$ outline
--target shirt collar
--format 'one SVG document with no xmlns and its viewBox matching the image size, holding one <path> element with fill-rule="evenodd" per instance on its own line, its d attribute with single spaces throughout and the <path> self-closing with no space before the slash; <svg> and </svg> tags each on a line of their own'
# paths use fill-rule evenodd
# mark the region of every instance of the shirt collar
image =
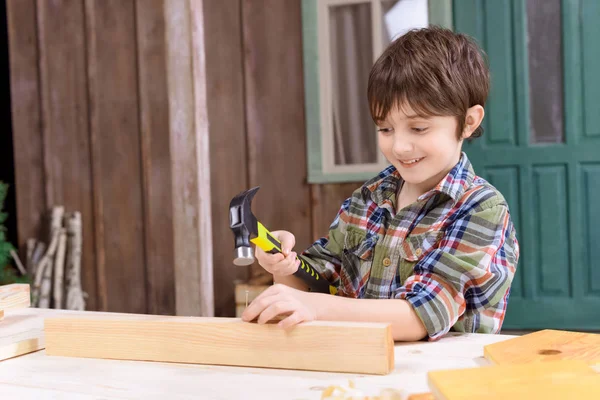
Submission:
<svg viewBox="0 0 600 400">
<path fill-rule="evenodd" d="M 472 186 L 475 176 L 473 168 L 465 152 L 462 152 L 460 160 L 444 178 L 431 190 L 420 196 L 418 200 L 424 200 L 438 193 L 446 194 L 456 203 L 464 194 L 468 187 Z M 362 192 L 365 197 L 370 196 L 380 207 L 387 203 L 391 204 L 395 203 L 395 198 L 397 189 L 403 182 L 399 173 L 392 164 L 376 176 L 365 183 L 362 188 Z"/>
</svg>

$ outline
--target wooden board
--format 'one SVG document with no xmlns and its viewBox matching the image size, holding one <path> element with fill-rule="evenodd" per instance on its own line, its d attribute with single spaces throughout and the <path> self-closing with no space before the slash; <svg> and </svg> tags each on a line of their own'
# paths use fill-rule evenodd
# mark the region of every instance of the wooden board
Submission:
<svg viewBox="0 0 600 400">
<path fill-rule="evenodd" d="M 165 134 L 169 129 L 169 118 L 166 61 L 166 46 L 164 8 L 164 0 L 137 0 L 135 9 L 138 65 L 138 74 L 141 139 L 141 155 L 142 159 L 144 231 L 146 262 L 145 263 L 148 310 L 150 314 L 175 315 L 174 246 L 173 239 L 171 177 L 169 135 Z"/>
<path fill-rule="evenodd" d="M 39 69 L 38 38 L 35 0 L 6 0 L 9 47 L 10 75 L 10 93 L 12 117 L 15 185 L 11 190 L 15 190 L 18 213 L 12 217 L 17 219 L 18 247 L 23 248 L 28 238 L 40 236 L 41 216 L 47 206 L 44 191 L 45 183 L 43 161 L 43 139 L 41 129 L 41 117 Z"/>
<path fill-rule="evenodd" d="M 221 0 L 219 1 L 203 1 L 205 19 L 204 34 L 205 39 L 206 85 L 207 96 L 210 100 L 207 104 L 209 124 L 211 191 L 211 196 L 214 268 L 214 289 L 215 317 L 232 317 L 235 311 L 234 290 L 234 282 L 238 280 L 247 281 L 249 274 L 249 268 L 233 265 L 234 238 L 229 225 L 229 203 L 236 194 L 249 188 L 248 182 L 245 116 L 244 109 L 244 83 L 242 53 L 242 37 L 241 0 Z"/>
<path fill-rule="evenodd" d="M 514 364 L 520 364 L 538 361 L 571 360 L 582 360 L 590 364 L 600 363 L 600 335 L 577 332 L 550 330 L 543 330 L 491 345 L 484 346 L 484 357 L 494 363 L 499 365 Z"/>
<path fill-rule="evenodd" d="M 600 399 L 600 375 L 583 361 L 573 360 L 560 360 L 562 361 L 538 362 L 529 364 L 493 366 L 476 368 L 433 371 L 428 373 L 428 383 L 436 399 L 441 400 L 475 399 L 496 400 L 525 400 L 542 399 L 547 400 L 554 399 L 558 400 L 569 399 Z"/>
<path fill-rule="evenodd" d="M 25 309 L 10 309 L 5 312 L 5 318 L 0 325 L 0 361 L 4 360 L 39 350 L 44 348 L 43 321 L 43 317 L 57 314 L 58 310 L 27 308 Z"/>
<path fill-rule="evenodd" d="M 12 284 L 0 286 L 0 311 L 17 308 L 25 308 L 30 306 L 30 286 L 27 284 Z M 3 315 L 4 314 L 0 315 L 0 320 Z"/>
<path fill-rule="evenodd" d="M 306 140 L 304 110 L 304 87 L 303 82 L 301 1 L 262 0 L 242 1 L 243 37 L 244 49 L 245 95 L 249 178 L 248 187 L 261 186 L 252 204 L 254 214 L 270 230 L 288 230 L 296 236 L 296 251 L 300 252 L 313 241 L 310 232 L 310 200 L 309 187 L 306 182 L 307 173 L 306 160 Z M 267 274 L 262 267 L 255 263 L 251 268 L 253 276 Z"/>
<path fill-rule="evenodd" d="M 130 1 L 85 1 L 85 36 L 87 40 L 87 67 L 89 106 L 89 124 L 92 153 L 92 180 L 94 199 L 94 211 L 93 215 L 97 273 L 99 310 L 147 313 L 143 213 L 139 110 L 135 4 Z M 92 219 L 92 215 L 87 214 L 87 219 Z"/>
<path fill-rule="evenodd" d="M 78 357 L 226 365 L 375 374 L 386 374 L 392 371 L 394 364 L 394 345 L 389 324 L 379 324 L 317 321 L 302 324 L 289 331 L 285 331 L 273 324 L 262 325 L 244 322 L 236 318 L 217 318 L 150 316 L 116 314 L 111 316 L 103 316 L 68 318 L 49 318 L 45 320 L 46 351 L 47 355 Z"/>
<path fill-rule="evenodd" d="M 45 198 L 48 209 L 40 210 L 46 212 L 51 206 L 63 205 L 66 212 L 80 211 L 82 215 L 82 229 L 81 276 L 83 289 L 88 295 L 86 299 L 87 306 L 91 309 L 96 308 L 96 275 L 94 271 L 93 200 L 90 158 L 89 117 L 86 66 L 86 40 L 83 2 L 55 2 L 37 1 L 37 11 L 39 60 L 40 76 L 42 123 L 40 127 L 43 138 L 43 156 L 45 183 Z M 39 239 L 45 236 L 34 236 Z"/>
</svg>

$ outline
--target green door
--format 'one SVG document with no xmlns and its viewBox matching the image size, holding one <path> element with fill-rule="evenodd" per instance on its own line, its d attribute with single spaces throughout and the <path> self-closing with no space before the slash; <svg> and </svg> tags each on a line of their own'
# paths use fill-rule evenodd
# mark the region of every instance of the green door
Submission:
<svg viewBox="0 0 600 400">
<path fill-rule="evenodd" d="M 502 191 L 507 199 L 516 227 L 521 249 L 521 255 L 503 329 L 547 329 L 600 330 L 600 0 L 454 0 L 453 7 L 454 29 L 474 36 L 488 54 L 492 76 L 492 87 L 484 122 L 485 136 L 464 147 L 477 173 L 488 180 Z"/>
</svg>

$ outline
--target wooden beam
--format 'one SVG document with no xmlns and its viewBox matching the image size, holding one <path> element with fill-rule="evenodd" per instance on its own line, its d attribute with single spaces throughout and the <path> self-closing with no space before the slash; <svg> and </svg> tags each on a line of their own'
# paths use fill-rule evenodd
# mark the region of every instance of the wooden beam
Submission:
<svg viewBox="0 0 600 400">
<path fill-rule="evenodd" d="M 2 320 L 4 316 L 4 310 L 18 308 L 26 308 L 30 306 L 30 286 L 27 284 L 12 284 L 0 286 L 0 320 Z"/>
<path fill-rule="evenodd" d="M 318 321 L 301 324 L 287 332 L 273 324 L 246 323 L 236 318 L 209 318 L 115 314 L 114 316 L 96 316 L 72 318 L 49 318 L 45 320 L 46 354 L 56 356 L 208 364 L 370 374 L 387 374 L 394 369 L 394 345 L 389 324 Z"/>
<path fill-rule="evenodd" d="M 210 317 L 214 314 L 211 199 L 206 82 L 202 0 L 164 0 L 167 61 L 166 67 L 169 104 L 169 143 L 171 154 L 171 178 L 174 250 L 175 309 L 178 315 L 190 315 Z"/>
<path fill-rule="evenodd" d="M 43 349 L 45 345 L 44 339 L 43 324 L 44 318 L 52 316 L 68 314 L 70 316 L 78 315 L 79 311 L 71 311 L 50 309 L 28 308 L 23 308 L 19 309 L 14 309 L 6 313 L 5 318 L 0 325 L 0 361 L 16 357 Z"/>
</svg>

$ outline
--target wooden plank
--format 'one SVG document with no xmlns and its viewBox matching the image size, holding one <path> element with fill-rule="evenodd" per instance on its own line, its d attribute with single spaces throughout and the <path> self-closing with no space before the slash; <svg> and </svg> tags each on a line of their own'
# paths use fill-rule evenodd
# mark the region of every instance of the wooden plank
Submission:
<svg viewBox="0 0 600 400">
<path fill-rule="evenodd" d="M 146 312 L 145 260 L 140 145 L 140 135 L 136 56 L 136 40 L 134 3 L 117 0 L 98 1 L 86 0 L 85 7 L 88 48 L 88 68 L 91 136 L 92 140 L 94 211 L 97 263 L 99 286 L 99 308 L 103 310 L 142 313 Z"/>
<path fill-rule="evenodd" d="M 192 64 L 192 75 L 194 102 L 194 129 L 193 133 L 196 139 L 197 164 L 196 168 L 198 184 L 198 200 L 197 204 L 199 217 L 198 226 L 200 256 L 199 260 L 200 284 L 200 308 L 202 316 L 214 316 L 213 258 L 213 247 L 211 205 L 211 179 L 209 125 L 207 105 L 209 101 L 207 92 L 206 57 L 204 29 L 206 19 L 204 15 L 203 0 L 190 0 L 190 21 Z"/>
<path fill-rule="evenodd" d="M 302 48 L 301 1 L 258 0 L 242 2 L 242 18 L 244 49 L 246 123 L 247 129 L 249 186 L 261 186 L 252 206 L 256 217 L 270 230 L 288 230 L 296 236 L 295 250 L 300 251 L 312 242 L 310 227 L 310 201 L 309 188 L 306 182 L 307 173 Z M 255 275 L 264 270 L 255 262 L 251 272 Z"/>
<path fill-rule="evenodd" d="M 78 211 L 82 214 L 83 247 L 82 252 L 82 288 L 88 295 L 86 302 L 89 309 L 95 309 L 97 305 L 96 279 L 94 265 L 94 239 L 90 150 L 88 123 L 88 107 L 86 67 L 86 52 L 84 11 L 82 2 L 62 1 L 49 2 L 37 1 L 38 16 L 37 21 L 39 32 L 39 65 L 40 63 L 43 143 L 46 205 L 63 205 L 67 212 Z"/>
<path fill-rule="evenodd" d="M 582 360 L 592 365 L 600 362 L 600 334 L 552 330 L 543 330 L 502 342 L 484 346 L 484 357 L 494 363 L 501 365 L 521 364 L 542 361 L 571 360 Z"/>
<path fill-rule="evenodd" d="M 0 311 L 5 310 L 17 308 L 26 308 L 30 306 L 31 302 L 30 288 L 29 284 L 12 284 L 0 286 Z"/>
<path fill-rule="evenodd" d="M 0 361 L 19 356 L 43 349 L 45 345 L 43 326 L 44 318 L 54 316 L 70 316 L 85 315 L 91 312 L 32 308 L 8 309 L 5 314 L 5 318 L 1 325 L 0 332 Z"/>
<path fill-rule="evenodd" d="M 6 3 L 9 47 L 11 106 L 13 137 L 16 207 L 17 215 L 18 247 L 24 248 L 27 239 L 40 237 L 41 229 L 42 215 L 47 206 L 44 191 L 43 144 L 41 127 L 40 88 L 38 64 L 38 42 L 35 0 L 8 0 Z"/>
<path fill-rule="evenodd" d="M 357 373 L 386 374 L 394 369 L 394 345 L 389 324 L 380 324 L 316 321 L 299 325 L 287 332 L 273 324 L 246 323 L 236 318 L 220 318 L 120 315 L 112 316 L 83 316 L 75 318 L 49 318 L 45 319 L 46 354 L 56 356 L 209 364 Z"/>
<path fill-rule="evenodd" d="M 171 175 L 169 136 L 164 133 L 169 131 L 168 92 L 167 86 L 164 0 L 136 0 L 136 19 L 138 50 L 138 73 L 140 109 L 142 171 L 143 178 L 144 226 L 144 234 L 146 258 L 146 286 L 148 301 L 148 312 L 152 314 L 175 314 L 174 248 L 173 237 Z"/>
<path fill-rule="evenodd" d="M 207 104 L 210 130 L 210 147 L 212 218 L 214 244 L 213 248 L 214 266 L 215 316 L 230 317 L 234 315 L 234 281 L 239 280 L 248 280 L 249 268 L 241 268 L 233 264 L 233 236 L 229 226 L 228 204 L 235 195 L 248 188 L 248 178 L 246 148 L 243 63 L 242 56 L 241 5 L 239 0 L 224 0 L 220 1 L 204 1 L 206 57 L 207 95 L 210 100 Z"/>
<path fill-rule="evenodd" d="M 441 400 L 476 399 L 497 400 L 564 399 L 593 399 L 600 398 L 600 375 L 584 362 L 575 360 L 556 361 L 518 365 L 509 365 L 462 369 L 433 371 L 428 373 L 428 383 L 436 399 Z M 465 385 L 465 379 L 468 375 L 469 382 Z"/>
<path fill-rule="evenodd" d="M 334 220 L 343 202 L 352 195 L 353 191 L 360 187 L 362 183 L 358 182 L 356 183 L 330 184 L 325 184 L 311 185 L 312 228 L 312 233 L 313 241 L 328 234 L 328 228 Z"/>
<path fill-rule="evenodd" d="M 214 312 L 212 274 L 212 234 L 211 230 L 209 146 L 206 90 L 205 53 L 204 49 L 202 1 L 191 1 L 165 0 L 165 14 L 167 45 L 167 73 L 169 94 L 171 166 L 172 170 L 173 210 L 175 256 L 176 313 L 180 315 L 195 315 L 212 316 Z"/>
<path fill-rule="evenodd" d="M 43 331 L 43 315 L 52 315 L 56 310 L 29 308 L 24 309 L 13 309 L 6 312 L 4 321 L 2 322 L 0 330 L 0 361 L 15 357 L 35 351 L 39 350 L 44 348 Z"/>
<path fill-rule="evenodd" d="M 40 350 L 44 348 L 43 331 L 43 327 L 41 317 L 37 320 L 30 318 L 23 318 L 22 314 L 14 315 L 8 311 L 5 318 L 2 322 L 0 332 L 0 361 L 16 357 L 25 354 Z"/>
</svg>

